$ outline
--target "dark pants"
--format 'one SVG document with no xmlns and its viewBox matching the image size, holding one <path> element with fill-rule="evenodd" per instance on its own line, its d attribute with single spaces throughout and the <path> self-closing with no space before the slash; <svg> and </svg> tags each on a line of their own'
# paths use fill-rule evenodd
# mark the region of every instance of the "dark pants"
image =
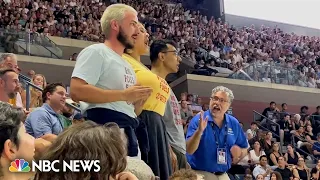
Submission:
<svg viewBox="0 0 320 180">
<path fill-rule="evenodd" d="M 168 180 L 171 174 L 172 174 L 172 170 L 169 149 L 169 142 L 167 137 L 165 125 L 163 121 L 162 116 L 157 113 L 150 111 L 144 111 L 139 115 L 140 123 L 144 123 L 146 127 L 148 133 L 149 147 L 149 152 L 144 152 L 146 151 L 141 150 L 141 156 L 142 160 L 146 162 L 153 171 L 153 173 L 157 176 L 162 180 Z M 140 144 L 139 135 L 138 137 L 139 144 Z"/>
<path fill-rule="evenodd" d="M 179 171 L 181 169 L 186 169 L 187 167 L 187 162 L 186 155 L 180 152 L 173 147 L 172 148 L 172 149 L 175 154 L 177 158 L 178 167 Z"/>
</svg>

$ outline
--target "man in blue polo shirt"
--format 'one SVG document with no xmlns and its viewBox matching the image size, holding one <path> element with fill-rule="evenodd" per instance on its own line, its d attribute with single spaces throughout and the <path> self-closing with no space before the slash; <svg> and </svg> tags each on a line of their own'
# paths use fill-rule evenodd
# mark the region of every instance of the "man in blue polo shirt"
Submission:
<svg viewBox="0 0 320 180">
<path fill-rule="evenodd" d="M 43 91 L 42 98 L 44 103 L 41 107 L 37 108 L 29 114 L 25 122 L 26 132 L 36 138 L 41 138 L 51 142 L 53 142 L 57 137 L 63 130 L 63 122 L 60 121 L 59 117 L 60 111 L 64 108 L 65 104 L 66 96 L 66 90 L 61 83 L 52 83 L 47 86 Z"/>
<path fill-rule="evenodd" d="M 198 114 L 192 119 L 189 125 L 187 133 L 187 159 L 192 169 L 198 173 L 204 175 L 205 180 L 230 180 L 226 172 L 230 169 L 232 163 L 236 163 L 242 159 L 247 154 L 248 142 L 244 133 L 237 119 L 226 113 L 230 106 L 234 98 L 232 91 L 226 87 L 218 86 L 212 90 L 210 101 L 209 110 Z"/>
</svg>

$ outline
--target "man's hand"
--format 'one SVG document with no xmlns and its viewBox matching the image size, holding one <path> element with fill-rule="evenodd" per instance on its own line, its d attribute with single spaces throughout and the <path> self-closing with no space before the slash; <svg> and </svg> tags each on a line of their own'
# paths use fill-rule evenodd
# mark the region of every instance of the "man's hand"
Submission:
<svg viewBox="0 0 320 180">
<path fill-rule="evenodd" d="M 135 175 L 130 172 L 122 172 L 118 174 L 117 173 L 116 180 L 138 180 L 138 179 Z"/>
<path fill-rule="evenodd" d="M 150 96 L 152 92 L 152 88 L 144 86 L 136 85 L 134 85 L 124 90 L 124 99 L 129 102 L 136 102 L 140 100 L 146 99 Z"/>
<path fill-rule="evenodd" d="M 201 111 L 200 114 L 199 123 L 198 130 L 202 133 L 207 126 L 208 121 L 208 117 L 204 118 L 204 111 Z"/>
</svg>

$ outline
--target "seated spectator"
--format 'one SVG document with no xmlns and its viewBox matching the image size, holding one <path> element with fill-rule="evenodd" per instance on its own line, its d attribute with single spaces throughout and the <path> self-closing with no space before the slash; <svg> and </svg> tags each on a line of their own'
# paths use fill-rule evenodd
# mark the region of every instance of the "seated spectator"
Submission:
<svg viewBox="0 0 320 180">
<path fill-rule="evenodd" d="M 126 171 L 130 172 L 136 176 L 139 180 L 157 180 L 161 178 L 155 177 L 154 173 L 153 173 L 151 168 L 142 160 L 138 159 L 134 157 L 129 157 L 128 155 L 127 160 L 127 166 L 125 170 Z"/>
<path fill-rule="evenodd" d="M 267 155 L 269 156 L 273 151 L 272 146 L 274 142 L 272 140 L 272 132 L 267 132 L 266 136 L 265 137 L 262 141 L 262 147 L 264 150 L 266 154 Z"/>
<path fill-rule="evenodd" d="M 253 173 L 254 178 L 258 179 L 257 178 L 259 174 L 263 175 L 264 179 L 265 180 L 270 180 L 270 174 L 272 170 L 271 171 L 270 165 L 269 167 L 267 160 L 267 156 L 265 155 L 261 155 L 259 161 L 260 159 L 259 165 L 258 165 L 254 168 Z"/>
<path fill-rule="evenodd" d="M 272 172 L 270 176 L 271 176 L 270 179 L 271 180 L 282 180 L 281 174 L 278 172 Z"/>
<path fill-rule="evenodd" d="M 264 180 L 264 178 L 263 174 L 259 174 L 256 178 L 256 180 Z"/>
<path fill-rule="evenodd" d="M 296 165 L 294 169 L 293 167 L 293 174 L 294 178 L 298 178 L 300 180 L 309 180 L 310 178 L 310 172 L 309 168 L 306 167 L 308 166 L 306 166 L 304 158 L 300 157 L 299 156 L 297 167 Z"/>
<path fill-rule="evenodd" d="M 291 117 L 290 114 L 285 114 L 283 115 L 281 114 L 283 118 L 281 119 L 277 122 L 280 126 L 280 141 L 286 143 L 284 144 L 289 144 L 287 143 L 291 142 L 291 133 L 290 133 L 293 129 L 293 128 L 290 118 Z"/>
<path fill-rule="evenodd" d="M 32 108 L 41 107 L 43 102 L 42 97 L 42 93 L 41 91 L 36 89 L 32 87 L 30 89 L 30 101 L 29 108 Z M 42 89 L 44 89 L 45 88 L 47 84 L 44 75 L 40 74 L 35 74 L 37 75 L 34 75 L 32 80 L 31 82 L 38 87 Z M 25 103 L 24 104 L 26 108 L 26 91 L 24 91 L 21 95 L 23 103 Z"/>
<path fill-rule="evenodd" d="M 74 118 L 73 116 L 75 112 L 74 112 L 75 110 L 71 107 L 70 106 L 70 105 L 66 103 L 63 108 L 62 107 L 61 113 L 58 114 L 58 117 L 63 127 L 63 129 L 69 127 L 71 124 L 72 126 L 72 118 Z"/>
<path fill-rule="evenodd" d="M 252 122 L 250 127 L 251 128 L 246 131 L 247 139 L 250 140 L 255 137 L 258 129 L 257 123 L 256 122 Z"/>
<path fill-rule="evenodd" d="M 47 172 L 42 172 L 38 171 L 35 176 L 34 180 L 53 179 L 65 180 L 74 179 L 105 179 L 110 180 L 115 179 L 119 179 L 136 180 L 136 177 L 132 174 L 128 172 L 123 172 L 127 166 L 126 151 L 126 147 L 125 143 L 122 139 L 121 131 L 117 125 L 113 123 L 108 123 L 102 126 L 90 121 L 86 121 L 86 122 L 73 126 L 67 129 L 56 138 L 56 140 L 46 154 L 41 159 L 53 161 L 58 159 L 68 161 L 72 159 L 80 159 L 99 160 L 101 169 L 99 172 L 89 172 L 75 173 L 68 171 L 63 173 Z M 59 169 L 62 169 L 62 163 L 59 164 Z"/>
<path fill-rule="evenodd" d="M 298 130 L 295 133 L 295 135 L 294 140 L 297 145 L 298 148 L 301 149 L 306 152 L 312 153 L 312 145 L 309 143 L 308 142 L 306 138 L 305 132 L 305 128 L 306 127 L 300 126 Z M 301 152 L 299 152 L 304 154 L 302 155 L 308 156 L 308 154 L 303 153 L 305 152 Z"/>
<path fill-rule="evenodd" d="M 320 160 L 317 160 L 317 163 L 315 167 L 313 169 L 312 167 L 310 179 L 313 180 L 318 180 L 320 176 L 319 177 L 320 173 Z"/>
<path fill-rule="evenodd" d="M 314 143 L 312 147 L 313 153 L 313 154 L 316 158 L 320 158 L 320 133 L 318 133 L 317 136 L 317 142 Z"/>
<path fill-rule="evenodd" d="M 190 169 L 182 169 L 178 171 L 177 171 L 172 175 L 170 176 L 169 180 L 187 180 L 185 179 L 190 180 L 202 180 L 203 178 L 194 171 Z"/>
<path fill-rule="evenodd" d="M 286 167 L 286 163 L 284 157 L 283 158 L 282 156 L 278 158 L 278 169 L 277 167 L 274 171 L 278 172 L 280 173 L 283 180 L 291 180 L 293 177 L 292 171 L 288 168 Z"/>
<path fill-rule="evenodd" d="M 282 157 L 282 153 L 279 151 L 280 147 L 279 149 L 279 144 L 277 143 L 273 143 L 272 147 L 272 151 L 270 155 L 269 156 L 269 165 L 272 167 L 277 167 L 278 165 L 278 161 L 279 157 Z"/>
<path fill-rule="evenodd" d="M 11 99 L 15 98 L 16 94 L 16 90 L 18 87 L 18 81 L 19 83 L 18 75 L 14 70 L 10 69 L 4 69 L 0 70 L 0 101 L 9 103 L 13 105 L 15 104 L 10 103 L 10 99 Z"/>
<path fill-rule="evenodd" d="M 24 117 L 24 111 L 20 108 L 13 107 L 9 104 L 5 102 L 0 102 L 0 126 L 1 160 L 0 164 L 1 168 L 0 179 L 7 180 L 14 180 L 27 179 L 32 175 L 28 173 L 15 173 L 9 172 L 10 163 L 16 159 L 21 158 L 27 161 L 31 162 L 33 160 L 35 152 L 35 142 L 33 137 L 26 133 L 25 127 L 22 122 Z"/>
<path fill-rule="evenodd" d="M 188 118 L 193 116 L 193 113 L 191 109 L 188 105 L 188 102 L 184 100 L 181 100 L 181 107 L 180 109 L 182 121 L 183 119 L 185 123 L 186 122 Z"/>
<path fill-rule="evenodd" d="M 61 111 L 65 105 L 66 95 L 66 91 L 62 84 L 58 83 L 52 83 L 47 86 L 43 91 L 42 98 L 44 103 L 41 107 L 36 109 L 30 113 L 25 122 L 26 130 L 29 134 L 36 138 L 40 137 L 51 142 L 56 139 L 57 135 L 61 133 L 63 129 L 63 126 L 58 116 Z"/>
<path fill-rule="evenodd" d="M 297 165 L 299 157 L 300 157 L 300 154 L 299 153 L 294 151 L 294 147 L 290 144 L 288 145 L 287 146 L 287 154 L 286 152 L 284 156 L 287 161 L 287 165 L 290 166 Z"/>
<path fill-rule="evenodd" d="M 254 144 L 253 149 L 249 151 L 249 162 L 250 160 L 252 165 L 259 164 L 260 162 L 260 157 L 264 155 L 265 155 L 265 153 L 262 149 L 259 141 L 256 141 Z"/>
</svg>

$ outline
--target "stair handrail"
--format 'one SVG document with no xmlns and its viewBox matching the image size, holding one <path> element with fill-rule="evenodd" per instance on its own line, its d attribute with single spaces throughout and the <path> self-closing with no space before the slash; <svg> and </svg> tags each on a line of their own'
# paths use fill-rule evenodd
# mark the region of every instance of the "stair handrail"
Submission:
<svg viewBox="0 0 320 180">
<path fill-rule="evenodd" d="M 31 82 L 30 78 L 29 78 L 26 76 L 22 74 L 19 74 L 19 77 L 22 79 L 26 80 L 25 82 L 26 84 L 26 110 L 28 110 L 29 112 L 30 106 L 30 85 L 33 89 L 34 88 L 42 92 L 43 90 L 43 89 L 37 86 Z M 68 103 L 66 102 L 67 105 L 75 110 L 78 110 L 76 111 L 81 112 L 81 109 L 79 107 L 72 105 L 74 104 Z M 28 79 L 30 80 L 28 82 L 27 78 Z"/>
<path fill-rule="evenodd" d="M 269 118 L 268 118 L 260 113 L 254 110 L 253 111 L 254 114 L 253 115 L 254 122 L 257 122 L 255 118 L 255 114 L 257 114 L 263 118 L 264 118 L 272 124 L 276 125 L 279 130 L 279 134 L 278 135 L 275 133 L 271 131 L 267 128 L 266 128 L 261 125 L 259 124 L 261 123 L 257 123 L 260 128 L 261 126 L 264 130 L 268 130 L 267 131 L 272 133 L 273 135 L 277 135 L 275 136 L 280 138 L 280 132 L 280 125 L 278 123 L 274 122 Z M 283 142 L 281 142 L 281 138 L 280 141 L 280 152 L 282 152 L 282 150 Z"/>
<path fill-rule="evenodd" d="M 300 137 L 295 134 L 292 134 L 291 141 L 292 141 L 292 145 L 297 148 L 297 144 L 295 142 L 294 137 L 296 137 L 302 140 L 303 140 L 308 143 L 319 148 L 320 147 L 309 142 L 305 139 Z M 311 157 L 313 161 L 314 160 L 318 160 L 318 158 L 317 158 L 312 154 L 310 154 L 310 153 L 303 150 L 304 149 L 299 148 L 299 150 L 305 153 Z"/>
</svg>

